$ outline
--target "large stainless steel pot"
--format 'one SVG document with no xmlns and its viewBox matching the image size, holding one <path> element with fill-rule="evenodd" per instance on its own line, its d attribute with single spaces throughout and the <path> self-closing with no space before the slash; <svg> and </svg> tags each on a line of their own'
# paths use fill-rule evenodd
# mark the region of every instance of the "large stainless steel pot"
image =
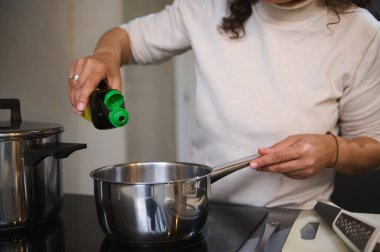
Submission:
<svg viewBox="0 0 380 252">
<path fill-rule="evenodd" d="M 99 222 L 106 235 L 113 238 L 130 242 L 147 243 L 169 242 L 192 237 L 200 231 L 206 221 L 208 213 L 208 198 L 210 194 L 210 184 L 231 173 L 249 165 L 250 161 L 259 156 L 254 155 L 212 168 L 201 164 L 170 162 L 157 162 L 131 163 L 108 166 L 91 171 L 90 175 L 94 180 L 94 194 Z"/>
<path fill-rule="evenodd" d="M 63 131 L 63 127 L 56 124 L 36 122 L 22 122 L 20 110 L 20 102 L 16 99 L 0 99 L 0 109 L 6 109 L 11 111 L 11 119 L 8 121 L 0 121 L 0 231 L 21 227 L 47 220 L 55 215 L 62 209 L 63 203 L 63 192 L 61 162 L 60 159 L 67 157 L 73 152 L 80 149 L 86 148 L 86 144 L 62 143 L 60 139 Z"/>
</svg>

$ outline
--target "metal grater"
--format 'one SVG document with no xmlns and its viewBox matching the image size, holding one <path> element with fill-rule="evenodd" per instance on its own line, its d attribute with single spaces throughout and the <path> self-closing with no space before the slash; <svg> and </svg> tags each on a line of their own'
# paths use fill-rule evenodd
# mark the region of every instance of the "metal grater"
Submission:
<svg viewBox="0 0 380 252">
<path fill-rule="evenodd" d="M 351 213 L 340 208 L 327 203 L 319 202 L 313 207 L 317 212 L 334 230 L 340 237 L 353 251 L 374 252 L 380 252 L 380 228 L 376 227 L 372 225 L 366 221 L 358 218 Z"/>
</svg>

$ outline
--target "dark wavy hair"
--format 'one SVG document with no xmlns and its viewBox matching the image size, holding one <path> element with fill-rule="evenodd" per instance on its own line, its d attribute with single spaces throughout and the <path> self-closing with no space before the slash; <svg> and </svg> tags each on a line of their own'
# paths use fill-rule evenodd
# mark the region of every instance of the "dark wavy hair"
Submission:
<svg viewBox="0 0 380 252">
<path fill-rule="evenodd" d="M 258 2 L 260 0 L 229 0 L 229 16 L 224 17 L 221 23 L 218 27 L 219 31 L 226 34 L 229 34 L 229 37 L 235 39 L 243 37 L 245 34 L 244 24 L 252 14 L 252 5 Z M 318 0 L 320 5 L 321 4 L 326 6 L 330 9 L 336 14 L 338 18 L 337 22 L 331 23 L 334 24 L 339 23 L 340 19 L 339 13 L 340 13 L 353 4 L 368 10 L 379 20 L 379 14 L 373 10 L 371 4 L 371 0 Z"/>
</svg>

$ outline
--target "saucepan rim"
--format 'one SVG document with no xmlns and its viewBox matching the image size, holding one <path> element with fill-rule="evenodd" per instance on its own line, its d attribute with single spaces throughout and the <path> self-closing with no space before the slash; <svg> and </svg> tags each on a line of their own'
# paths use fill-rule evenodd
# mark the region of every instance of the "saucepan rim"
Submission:
<svg viewBox="0 0 380 252">
<path fill-rule="evenodd" d="M 96 181 L 110 183 L 110 184 L 129 185 L 152 185 L 173 184 L 187 182 L 196 181 L 207 177 L 211 175 L 213 170 L 210 166 L 200 164 L 187 162 L 155 161 L 145 161 L 143 162 L 135 162 L 121 163 L 113 165 L 104 166 L 96 169 L 90 172 L 90 176 Z M 119 167 L 125 168 L 126 166 L 137 165 L 143 165 L 155 164 L 159 165 L 160 164 L 172 165 L 195 166 L 198 168 L 203 169 L 208 171 L 208 173 L 204 175 L 198 176 L 191 178 L 180 179 L 160 182 L 140 182 L 120 181 L 116 181 L 97 177 L 96 174 L 102 171 L 107 170 L 113 169 Z"/>
</svg>

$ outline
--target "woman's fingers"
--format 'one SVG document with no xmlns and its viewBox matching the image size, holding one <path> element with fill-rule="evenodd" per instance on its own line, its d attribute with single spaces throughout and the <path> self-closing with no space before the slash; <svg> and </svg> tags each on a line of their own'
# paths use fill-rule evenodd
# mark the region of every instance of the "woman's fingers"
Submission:
<svg viewBox="0 0 380 252">
<path fill-rule="evenodd" d="M 90 94 L 94 91 L 100 82 L 105 78 L 106 74 L 106 68 L 103 63 L 92 59 L 88 59 L 85 63 L 81 72 L 78 82 L 78 86 L 73 89 L 74 93 L 75 105 L 75 109 L 80 112 L 81 114 L 84 110 L 87 105 Z"/>
<path fill-rule="evenodd" d="M 280 173 L 293 178 L 307 178 L 314 175 L 325 167 L 331 160 L 331 152 L 328 140 L 325 135 L 311 134 L 303 134 L 301 135 L 294 135 L 289 137 L 284 140 L 277 143 L 268 148 L 260 148 L 259 152 L 261 156 L 250 163 L 251 167 L 259 171 L 263 171 Z"/>
<path fill-rule="evenodd" d="M 76 98 L 75 96 L 76 90 L 79 90 L 83 84 L 82 85 L 83 81 L 82 80 L 83 78 L 80 73 L 82 73 L 82 70 L 85 64 L 85 59 L 79 59 L 75 61 L 74 61 L 71 66 L 70 68 L 68 84 L 68 90 L 71 104 L 75 110 L 76 103 Z"/>
<path fill-rule="evenodd" d="M 256 168 L 260 169 L 265 168 L 272 167 L 271 170 L 274 167 L 281 167 L 280 165 L 286 162 L 298 159 L 299 155 L 295 148 L 287 147 L 287 148 L 280 150 L 271 152 L 260 157 L 254 160 L 250 164 L 252 168 Z M 275 172 L 275 169 L 270 171 Z"/>
<path fill-rule="evenodd" d="M 255 169 L 258 171 L 266 172 L 279 173 L 291 178 L 298 179 L 303 179 L 311 177 L 315 175 L 316 171 L 310 167 L 305 167 L 305 166 L 304 162 L 300 159 L 295 159 L 297 160 L 293 160 L 282 163 L 272 165 L 261 168 Z"/>
<path fill-rule="evenodd" d="M 108 84 L 111 89 L 115 89 L 120 91 L 121 93 L 122 89 L 122 83 L 120 71 L 116 71 L 115 73 L 111 73 L 106 77 L 107 81 Z"/>
<path fill-rule="evenodd" d="M 81 115 L 85 109 L 87 105 L 89 97 L 103 79 L 105 79 L 111 88 L 121 90 L 122 89 L 121 82 L 121 77 L 118 65 L 114 67 L 111 60 L 107 58 L 110 55 L 103 54 L 105 55 L 94 55 L 76 60 L 70 67 L 68 90 L 71 103 L 75 112 L 79 115 Z M 75 76 L 78 78 L 71 78 Z"/>
<path fill-rule="evenodd" d="M 300 158 L 298 142 L 298 139 L 295 137 L 289 137 L 275 144 L 268 148 L 260 148 L 258 151 L 261 156 L 251 162 L 251 168 L 258 168 L 262 167 L 276 164 L 296 159 Z"/>
</svg>

